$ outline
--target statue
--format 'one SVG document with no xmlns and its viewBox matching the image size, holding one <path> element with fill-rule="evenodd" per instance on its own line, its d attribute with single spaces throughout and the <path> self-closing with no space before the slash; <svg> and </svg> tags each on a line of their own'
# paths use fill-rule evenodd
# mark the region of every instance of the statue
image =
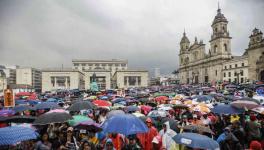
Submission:
<svg viewBox="0 0 264 150">
<path fill-rule="evenodd" d="M 90 90 L 93 92 L 98 92 L 99 91 L 98 84 L 96 82 L 96 74 L 94 73 L 91 78 Z"/>
<path fill-rule="evenodd" d="M 92 80 L 92 82 L 96 82 L 96 75 L 97 74 L 93 73 Z"/>
</svg>

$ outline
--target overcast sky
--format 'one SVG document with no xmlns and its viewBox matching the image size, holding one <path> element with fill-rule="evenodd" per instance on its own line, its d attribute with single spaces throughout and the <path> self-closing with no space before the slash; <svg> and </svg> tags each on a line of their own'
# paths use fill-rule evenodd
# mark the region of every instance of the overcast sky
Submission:
<svg viewBox="0 0 264 150">
<path fill-rule="evenodd" d="M 71 59 L 128 59 L 129 67 L 134 68 L 145 68 L 151 71 L 156 67 L 160 68 L 162 73 L 166 73 L 171 72 L 178 67 L 178 60 L 179 44 L 184 28 L 192 44 L 196 35 L 199 41 L 201 38 L 207 45 L 207 50 L 209 49 L 208 42 L 212 33 L 211 24 L 216 13 L 217 7 L 217 2 L 219 1 L 222 11 L 229 22 L 228 26 L 232 40 L 232 53 L 236 55 L 241 55 L 247 47 L 251 31 L 256 27 L 264 31 L 264 0 L 5 0 L 0 0 L 0 64 L 31 66 L 41 68 L 66 66 L 71 68 Z"/>
</svg>

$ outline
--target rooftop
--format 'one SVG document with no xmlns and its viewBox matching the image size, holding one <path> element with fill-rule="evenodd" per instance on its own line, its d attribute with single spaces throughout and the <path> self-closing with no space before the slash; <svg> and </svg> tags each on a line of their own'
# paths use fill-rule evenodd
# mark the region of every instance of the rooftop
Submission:
<svg viewBox="0 0 264 150">
<path fill-rule="evenodd" d="M 98 60 L 84 59 L 73 59 L 72 62 L 88 62 L 103 63 L 114 63 L 119 62 L 124 63 L 128 63 L 128 60 L 115 59 L 107 60 Z"/>
</svg>

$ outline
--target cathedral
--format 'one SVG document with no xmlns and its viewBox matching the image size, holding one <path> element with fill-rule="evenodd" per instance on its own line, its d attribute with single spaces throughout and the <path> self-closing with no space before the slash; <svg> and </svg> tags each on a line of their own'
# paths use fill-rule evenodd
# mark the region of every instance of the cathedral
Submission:
<svg viewBox="0 0 264 150">
<path fill-rule="evenodd" d="M 242 56 L 233 56 L 231 52 L 231 42 L 232 38 L 228 31 L 228 21 L 222 12 L 220 8 L 218 8 L 216 16 L 215 16 L 211 26 L 213 31 L 211 36 L 210 43 L 210 48 L 208 54 L 205 49 L 205 45 L 202 40 L 198 41 L 196 37 L 194 43 L 191 44 L 184 30 L 183 36 L 180 42 L 179 63 L 179 78 L 181 83 L 196 83 L 194 84 L 202 83 L 221 82 L 226 81 L 240 83 L 244 83 L 250 81 L 264 80 L 264 41 L 263 34 L 260 30 L 255 28 L 249 38 L 250 38 L 248 47 Z"/>
</svg>

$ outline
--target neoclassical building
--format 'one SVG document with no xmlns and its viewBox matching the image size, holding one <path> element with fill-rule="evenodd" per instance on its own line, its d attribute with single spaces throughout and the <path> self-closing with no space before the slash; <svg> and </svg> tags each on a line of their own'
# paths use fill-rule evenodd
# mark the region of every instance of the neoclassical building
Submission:
<svg viewBox="0 0 264 150">
<path fill-rule="evenodd" d="M 215 17 L 211 26 L 213 32 L 211 36 L 210 43 L 210 48 L 208 53 L 206 53 L 205 45 L 202 40 L 198 41 L 196 37 L 194 43 L 191 44 L 185 32 L 183 34 L 180 44 L 179 60 L 180 62 L 179 71 L 180 83 L 201 83 L 222 81 L 226 80 L 227 81 L 233 82 L 233 81 L 241 83 L 250 80 L 264 80 L 264 67 L 263 63 L 264 55 L 264 41 L 261 30 L 254 29 L 250 39 L 249 45 L 245 52 L 242 56 L 233 56 L 231 52 L 231 41 L 232 37 L 229 35 L 228 28 L 228 21 L 222 13 L 220 8 L 218 8 L 217 13 Z"/>
</svg>

